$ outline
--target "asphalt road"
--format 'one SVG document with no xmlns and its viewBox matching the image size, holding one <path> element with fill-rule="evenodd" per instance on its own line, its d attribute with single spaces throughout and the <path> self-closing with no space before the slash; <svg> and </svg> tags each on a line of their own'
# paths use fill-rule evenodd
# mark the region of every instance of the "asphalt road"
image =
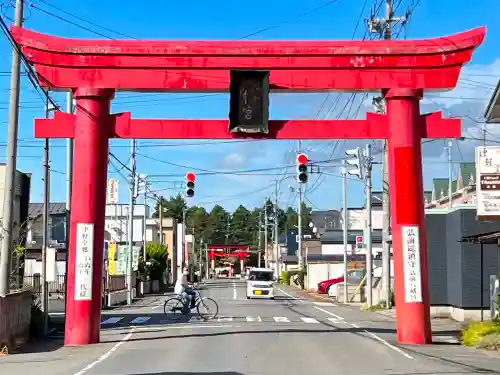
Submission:
<svg viewBox="0 0 500 375">
<path fill-rule="evenodd" d="M 34 353 L 21 354 L 0 358 L 0 374 L 47 373 L 54 375 L 181 375 L 196 374 L 217 375 L 250 375 L 393 374 L 459 374 L 500 373 L 500 356 L 495 353 L 475 350 L 445 343 L 431 346 L 401 347 L 395 344 L 393 323 L 378 314 L 362 312 L 358 309 L 298 298 L 290 287 L 279 286 L 278 297 L 274 300 L 246 300 L 244 282 L 229 279 L 211 282 L 202 290 L 202 294 L 214 298 L 219 304 L 219 318 L 206 322 L 191 317 L 175 322 L 168 321 L 163 314 L 162 303 L 167 296 L 148 298 L 131 307 L 126 307 L 103 313 L 101 323 L 102 331 L 101 344 L 78 348 L 61 348 L 57 332 L 49 346 L 34 348 Z"/>
</svg>

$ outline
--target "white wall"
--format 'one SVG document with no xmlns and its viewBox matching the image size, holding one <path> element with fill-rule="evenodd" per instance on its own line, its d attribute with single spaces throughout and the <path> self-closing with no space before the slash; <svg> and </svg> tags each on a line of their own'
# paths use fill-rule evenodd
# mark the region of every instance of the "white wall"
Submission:
<svg viewBox="0 0 500 375">
<path fill-rule="evenodd" d="M 367 217 L 368 217 L 366 209 L 348 209 L 347 213 L 348 229 L 357 230 L 363 230 L 365 229 Z M 383 213 L 382 209 L 379 207 L 372 207 L 372 227 L 374 230 L 378 229 L 382 229 Z"/>
<path fill-rule="evenodd" d="M 339 255 L 344 253 L 344 245 L 342 244 L 322 244 L 321 247 L 321 251 L 323 255 Z M 372 253 L 374 256 L 381 252 L 382 252 L 382 248 L 381 244 L 373 244 L 372 249 Z M 354 247 L 354 244 L 349 244 L 348 251 L 349 254 L 351 254 Z M 363 250 L 354 251 L 354 254 L 363 254 L 365 250 L 361 249 Z"/>
</svg>

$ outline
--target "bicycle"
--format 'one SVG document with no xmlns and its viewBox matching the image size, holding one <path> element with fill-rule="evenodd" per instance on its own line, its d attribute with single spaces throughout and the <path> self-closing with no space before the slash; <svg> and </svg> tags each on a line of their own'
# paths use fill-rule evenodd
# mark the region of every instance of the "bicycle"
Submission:
<svg viewBox="0 0 500 375">
<path fill-rule="evenodd" d="M 195 298 L 195 303 L 193 308 L 191 308 L 189 299 L 187 298 L 185 293 L 183 293 L 174 297 L 167 299 L 164 304 L 164 312 L 168 319 L 175 320 L 179 320 L 183 316 L 188 315 L 196 307 L 198 317 L 204 320 L 214 319 L 218 313 L 218 305 L 215 300 L 209 297 L 203 297 L 200 292 L 201 291 L 194 289 L 195 296 L 191 298 Z M 206 309 L 213 312 L 212 314 L 208 315 L 201 312 L 201 309 Z M 212 308 L 208 307 L 212 303 Z"/>
</svg>

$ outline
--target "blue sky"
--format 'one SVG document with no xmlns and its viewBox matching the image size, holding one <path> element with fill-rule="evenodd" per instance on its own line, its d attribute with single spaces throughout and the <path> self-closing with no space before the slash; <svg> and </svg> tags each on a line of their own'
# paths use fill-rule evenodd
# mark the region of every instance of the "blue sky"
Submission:
<svg viewBox="0 0 500 375">
<path fill-rule="evenodd" d="M 125 38 L 57 10 L 54 6 L 91 22 L 136 38 L 149 39 L 235 39 L 256 32 L 250 39 L 351 39 L 361 13 L 363 19 L 369 17 L 370 9 L 383 0 L 368 0 L 363 11 L 364 0 L 341 0 L 301 17 L 306 13 L 325 4 L 326 0 L 284 0 L 241 2 L 222 0 L 197 0 L 189 2 L 153 1 L 143 6 L 135 2 L 89 0 L 71 2 L 59 0 L 27 0 L 25 27 L 58 36 L 95 39 L 102 37 L 57 18 L 62 18 L 114 38 Z M 408 7 L 415 7 L 410 22 L 400 36 L 415 39 L 447 35 L 483 25 L 488 27 L 486 41 L 475 53 L 472 63 L 464 71 L 456 91 L 438 95 L 434 94 L 422 102 L 424 112 L 443 107 L 446 115 L 469 116 L 464 122 L 464 133 L 471 136 L 477 135 L 478 120 L 500 74 L 500 60 L 495 52 L 500 44 L 500 24 L 496 10 L 497 0 L 481 0 L 472 4 L 463 0 L 446 1 L 416 0 L 402 0 L 398 10 L 400 14 Z M 245 142 L 145 140 L 138 142 L 137 170 L 150 176 L 150 189 L 165 196 L 182 192 L 183 176 L 188 171 L 197 169 L 226 172 L 280 167 L 293 164 L 297 142 L 277 141 L 249 141 Z M 198 175 L 194 204 L 204 204 L 209 210 L 216 202 L 231 210 L 241 204 L 251 207 L 262 204 L 266 196 L 273 195 L 272 178 L 280 177 L 280 205 L 296 204 L 296 195 L 288 186 L 295 185 L 294 180 L 285 176 L 282 169 L 250 174 Z M 112 107 L 114 112 L 130 111 L 135 118 L 227 118 L 229 98 L 225 95 L 142 95 L 132 93 L 117 95 Z M 44 104 L 27 79 L 23 77 L 20 119 L 18 169 L 32 174 L 32 202 L 42 201 L 42 173 L 43 141 L 33 139 L 33 118 L 44 116 Z M 322 165 L 322 173 L 311 175 L 307 195 L 308 204 L 318 209 L 341 208 L 341 182 L 338 165 Z M 315 118 L 327 94 L 291 94 L 271 97 L 271 118 Z M 0 42 L 0 126 L 0 160 L 5 160 L 11 55 L 9 46 L 5 39 Z M 65 201 L 65 140 L 52 140 L 51 145 L 51 201 Z M 366 111 L 371 111 L 370 100 L 360 101 L 361 94 L 343 111 L 350 94 L 343 94 L 335 107 L 336 94 L 330 94 L 318 118 L 362 117 Z M 424 145 L 424 176 L 427 189 L 433 177 L 447 177 L 443 140 Z M 308 142 L 301 143 L 304 151 L 317 160 L 344 156 L 344 150 L 367 142 Z M 472 161 L 474 142 L 467 141 L 453 147 L 454 170 L 461 161 Z M 126 172 L 114 160 L 108 175 L 120 178 L 120 201 L 127 202 Z M 349 206 L 363 205 L 363 186 L 355 180 L 349 182 Z M 111 141 L 111 151 L 123 162 L 128 161 L 129 141 Z M 374 169 L 374 189 L 380 189 L 380 170 Z M 356 29 L 355 38 L 362 38 L 366 30 L 362 21 Z M 488 136 L 494 141 L 500 132 L 490 127 Z M 64 106 L 64 95 L 54 94 L 54 98 Z M 7 7 L 3 15 L 12 17 L 12 10 Z M 378 159 L 379 144 L 372 146 Z M 293 174 L 292 167 L 286 173 Z"/>
</svg>

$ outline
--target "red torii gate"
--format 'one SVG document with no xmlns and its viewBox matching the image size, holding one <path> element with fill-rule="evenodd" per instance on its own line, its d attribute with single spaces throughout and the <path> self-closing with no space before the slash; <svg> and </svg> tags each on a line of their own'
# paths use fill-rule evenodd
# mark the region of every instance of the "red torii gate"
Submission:
<svg viewBox="0 0 500 375">
<path fill-rule="evenodd" d="M 431 343 L 426 241 L 422 178 L 421 138 L 455 138 L 461 135 L 460 119 L 443 119 L 440 112 L 420 115 L 419 102 L 425 89 L 439 91 L 453 89 L 456 85 L 461 67 L 470 60 L 474 50 L 484 39 L 485 27 L 446 37 L 426 40 L 360 41 L 140 41 L 81 40 L 58 38 L 15 27 L 11 27 L 12 34 L 30 63 L 35 67 L 40 85 L 49 89 L 74 91 L 77 106 L 75 115 L 57 112 L 53 119 L 36 119 L 35 136 L 39 138 L 74 138 L 74 166 L 66 312 L 65 345 L 82 345 L 99 342 L 101 305 L 101 275 L 102 271 L 108 147 L 108 138 L 213 139 L 248 138 L 291 139 L 388 139 L 392 233 L 394 254 L 397 336 L 399 343 L 416 344 Z M 387 115 L 368 114 L 365 120 L 270 120 L 270 134 L 241 134 L 228 132 L 228 120 L 186 120 L 132 119 L 130 113 L 110 114 L 110 103 L 116 91 L 176 92 L 228 92 L 231 69 L 269 70 L 271 90 L 305 91 L 334 90 L 357 91 L 383 91 L 387 102 Z M 90 251 L 80 243 L 86 239 L 94 244 Z M 93 266 L 90 270 L 83 266 L 90 261 Z"/>
<path fill-rule="evenodd" d="M 249 254 L 249 245 L 207 245 L 208 252 L 207 253 L 211 263 L 212 270 L 216 269 L 215 268 L 215 257 L 221 257 L 229 255 L 232 256 L 239 256 L 241 272 L 243 272 L 244 264 L 244 259 L 246 259 Z"/>
</svg>

